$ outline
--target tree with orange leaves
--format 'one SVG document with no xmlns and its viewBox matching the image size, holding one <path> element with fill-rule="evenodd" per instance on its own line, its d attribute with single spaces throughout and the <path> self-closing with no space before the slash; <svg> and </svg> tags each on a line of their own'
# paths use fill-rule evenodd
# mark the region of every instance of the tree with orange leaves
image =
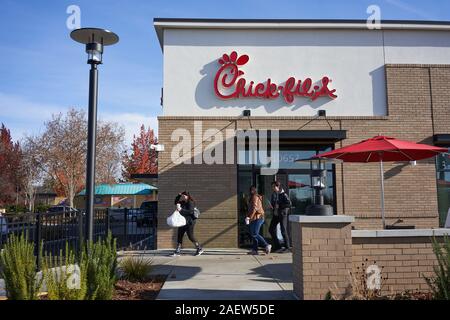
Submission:
<svg viewBox="0 0 450 320">
<path fill-rule="evenodd" d="M 141 126 L 139 136 L 134 135 L 132 144 L 131 145 L 131 153 L 125 152 L 123 162 L 123 177 L 128 180 L 131 180 L 131 174 L 157 174 L 157 152 L 151 148 L 151 145 L 156 145 L 158 142 L 157 138 L 154 133 L 154 130 L 149 128 L 146 130 L 144 125 Z"/>
<path fill-rule="evenodd" d="M 18 142 L 13 142 L 9 129 L 2 123 L 0 130 L 0 206 L 9 205 L 15 203 L 18 198 L 21 185 L 21 180 L 22 178 L 20 169 L 22 154 L 20 146 Z"/>
</svg>

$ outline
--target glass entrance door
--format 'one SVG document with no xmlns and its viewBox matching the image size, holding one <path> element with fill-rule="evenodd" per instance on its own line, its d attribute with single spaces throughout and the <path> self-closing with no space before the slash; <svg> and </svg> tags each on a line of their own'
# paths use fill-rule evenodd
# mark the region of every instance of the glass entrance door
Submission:
<svg viewBox="0 0 450 320">
<path fill-rule="evenodd" d="M 270 235 L 268 231 L 270 223 L 272 219 L 272 212 L 269 205 L 272 192 L 271 185 L 273 181 L 280 181 L 284 189 L 289 194 L 293 207 L 290 214 L 300 215 L 305 214 L 305 210 L 308 205 L 312 203 L 312 193 L 310 177 L 311 169 L 310 163 L 296 163 L 294 160 L 308 158 L 321 152 L 331 150 L 331 147 L 320 145 L 315 146 L 311 145 L 306 146 L 296 145 L 295 147 L 291 146 L 286 149 L 280 148 L 279 170 L 277 174 L 273 175 L 261 175 L 261 167 L 263 166 L 258 163 L 254 164 L 238 164 L 238 221 L 239 247 L 250 247 L 252 243 L 248 228 L 244 221 L 248 208 L 248 201 L 249 189 L 251 185 L 256 185 L 259 194 L 263 196 L 263 205 L 265 212 L 265 222 L 261 230 L 261 234 L 266 238 L 270 239 Z M 334 172 L 334 166 L 330 164 L 327 167 L 327 189 L 324 191 L 325 203 L 335 207 Z"/>
<path fill-rule="evenodd" d="M 253 171 L 249 168 L 243 168 L 246 170 L 239 170 L 238 177 L 238 243 L 239 247 L 250 247 L 252 243 L 252 240 L 250 236 L 248 227 L 245 223 L 244 220 L 247 214 L 248 208 L 248 201 L 249 189 L 253 183 L 254 176 Z"/>
<path fill-rule="evenodd" d="M 252 244 L 252 239 L 250 235 L 248 227 L 244 221 L 248 211 L 249 189 L 251 185 L 256 185 L 259 194 L 263 196 L 263 206 L 265 213 L 265 222 L 261 230 L 261 234 L 266 238 L 271 238 L 268 230 L 272 215 L 270 208 L 271 184 L 275 180 L 275 175 L 262 175 L 258 172 L 246 171 L 239 171 L 238 199 L 239 212 L 238 219 L 239 247 L 250 248 Z"/>
<path fill-rule="evenodd" d="M 310 187 L 310 177 L 309 173 L 289 173 L 289 171 L 282 170 L 277 175 L 262 175 L 257 170 L 254 177 L 256 186 L 259 194 L 263 196 L 263 206 L 265 213 L 265 222 L 261 230 L 261 235 L 267 239 L 270 239 L 269 227 L 272 219 L 273 214 L 270 208 L 270 201 L 272 193 L 272 188 L 271 186 L 273 181 L 280 181 L 285 191 L 290 197 L 292 204 L 291 214 L 305 214 L 305 207 L 312 203 L 312 191 Z M 239 243 L 241 247 L 250 247 L 252 243 L 248 230 L 248 226 L 245 225 L 244 221 L 248 208 L 248 195 L 250 186 L 253 185 L 252 172 L 242 172 L 239 184 L 239 229 Z"/>
<path fill-rule="evenodd" d="M 286 185 L 288 186 L 289 194 L 290 199 L 292 203 L 292 208 L 290 214 L 300 215 L 305 214 L 306 207 L 312 203 L 312 190 L 310 186 L 310 179 L 311 179 L 309 174 L 287 174 L 287 181 Z"/>
</svg>

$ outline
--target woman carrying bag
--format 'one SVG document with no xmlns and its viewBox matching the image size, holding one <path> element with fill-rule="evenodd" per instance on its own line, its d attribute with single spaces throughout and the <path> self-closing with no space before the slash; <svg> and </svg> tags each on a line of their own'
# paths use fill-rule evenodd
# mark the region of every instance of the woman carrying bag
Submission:
<svg viewBox="0 0 450 320">
<path fill-rule="evenodd" d="M 272 246 L 260 235 L 260 230 L 264 222 L 264 211 L 263 207 L 262 196 L 258 194 L 255 186 L 250 186 L 250 196 L 248 208 L 248 213 L 246 219 L 246 224 L 249 224 L 250 233 L 253 239 L 253 247 L 251 253 L 249 254 L 258 255 L 258 247 L 261 246 L 265 248 L 266 254 L 270 254 Z"/>
<path fill-rule="evenodd" d="M 177 246 L 173 256 L 179 256 L 181 253 L 182 244 L 184 235 L 187 233 L 189 239 L 195 246 L 197 250 L 194 256 L 198 256 L 203 253 L 203 249 L 195 237 L 194 232 L 195 225 L 196 221 L 195 210 L 195 203 L 193 199 L 188 192 L 184 191 L 178 195 L 175 199 L 175 203 L 177 207 L 177 211 L 186 219 L 186 225 L 178 227 L 177 240 Z"/>
</svg>

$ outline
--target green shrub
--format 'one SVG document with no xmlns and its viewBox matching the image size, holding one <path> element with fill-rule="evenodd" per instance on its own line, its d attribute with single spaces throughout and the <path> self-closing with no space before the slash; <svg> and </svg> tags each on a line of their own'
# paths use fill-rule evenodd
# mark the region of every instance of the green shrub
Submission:
<svg viewBox="0 0 450 320">
<path fill-rule="evenodd" d="M 27 241 L 25 234 L 18 237 L 11 235 L 0 254 L 0 278 L 4 279 L 8 299 L 17 300 L 36 300 L 40 289 L 45 279 L 49 300 L 81 300 L 85 299 L 96 300 L 111 300 L 114 293 L 114 287 L 116 280 L 117 255 L 116 250 L 116 241 L 109 232 L 107 238 L 94 243 L 90 242 L 85 245 L 78 258 L 66 243 L 65 252 L 61 251 L 58 256 L 46 255 L 43 259 L 43 275 L 38 281 L 36 276 L 37 272 L 36 258 L 34 254 L 34 244 Z M 79 286 L 77 281 L 79 277 Z"/>
<path fill-rule="evenodd" d="M 6 210 L 7 213 L 22 213 L 27 212 L 29 211 L 27 207 L 23 205 L 11 205 L 7 207 Z"/>
<path fill-rule="evenodd" d="M 99 239 L 96 243 L 89 242 L 83 252 L 81 260 L 82 264 L 86 262 L 87 272 L 87 299 L 92 300 L 111 300 L 114 292 L 114 286 L 117 280 L 116 277 L 117 257 L 116 248 L 116 242 L 109 231 L 107 238 L 104 240 Z"/>
<path fill-rule="evenodd" d="M 443 244 L 441 246 L 435 238 L 432 239 L 433 251 L 435 255 L 437 260 L 437 264 L 434 268 L 435 276 L 430 278 L 424 277 L 433 294 L 433 299 L 446 300 L 450 300 L 450 239 L 445 235 Z"/>
<path fill-rule="evenodd" d="M 135 257 L 127 256 L 121 260 L 119 265 L 122 279 L 124 279 L 133 282 L 146 281 L 153 267 L 153 260 L 147 259 L 141 256 Z"/>
<path fill-rule="evenodd" d="M 61 249 L 59 255 L 52 256 L 51 254 L 44 257 L 43 262 L 43 277 L 45 280 L 49 300 L 82 300 L 86 298 L 87 288 L 87 269 L 85 263 L 78 263 L 74 253 L 69 247 L 68 243 L 66 241 L 65 254 Z"/>
<path fill-rule="evenodd" d="M 35 300 L 42 284 L 42 279 L 38 280 L 36 278 L 37 271 L 34 243 L 27 241 L 26 233 L 19 236 L 11 234 L 4 248 L 0 253 L 0 278 L 4 278 L 6 292 L 8 299 L 15 300 Z"/>
<path fill-rule="evenodd" d="M 333 294 L 332 293 L 330 289 L 328 292 L 327 290 L 326 296 L 325 294 L 324 300 L 334 300 Z"/>
<path fill-rule="evenodd" d="M 41 204 L 37 204 L 34 208 L 34 212 L 39 213 L 47 212 L 48 210 L 51 206 L 49 205 L 44 204 L 40 203 Z"/>
</svg>

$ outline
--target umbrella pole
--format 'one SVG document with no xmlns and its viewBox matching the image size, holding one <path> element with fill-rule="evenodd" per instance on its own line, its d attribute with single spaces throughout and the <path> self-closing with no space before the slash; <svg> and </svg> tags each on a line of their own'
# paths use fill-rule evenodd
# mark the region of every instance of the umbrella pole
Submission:
<svg viewBox="0 0 450 320">
<path fill-rule="evenodd" d="M 383 229 L 386 229 L 385 216 L 385 212 L 384 193 L 384 173 L 383 162 L 384 161 L 380 160 L 380 173 L 381 191 L 381 212 Z"/>
</svg>

